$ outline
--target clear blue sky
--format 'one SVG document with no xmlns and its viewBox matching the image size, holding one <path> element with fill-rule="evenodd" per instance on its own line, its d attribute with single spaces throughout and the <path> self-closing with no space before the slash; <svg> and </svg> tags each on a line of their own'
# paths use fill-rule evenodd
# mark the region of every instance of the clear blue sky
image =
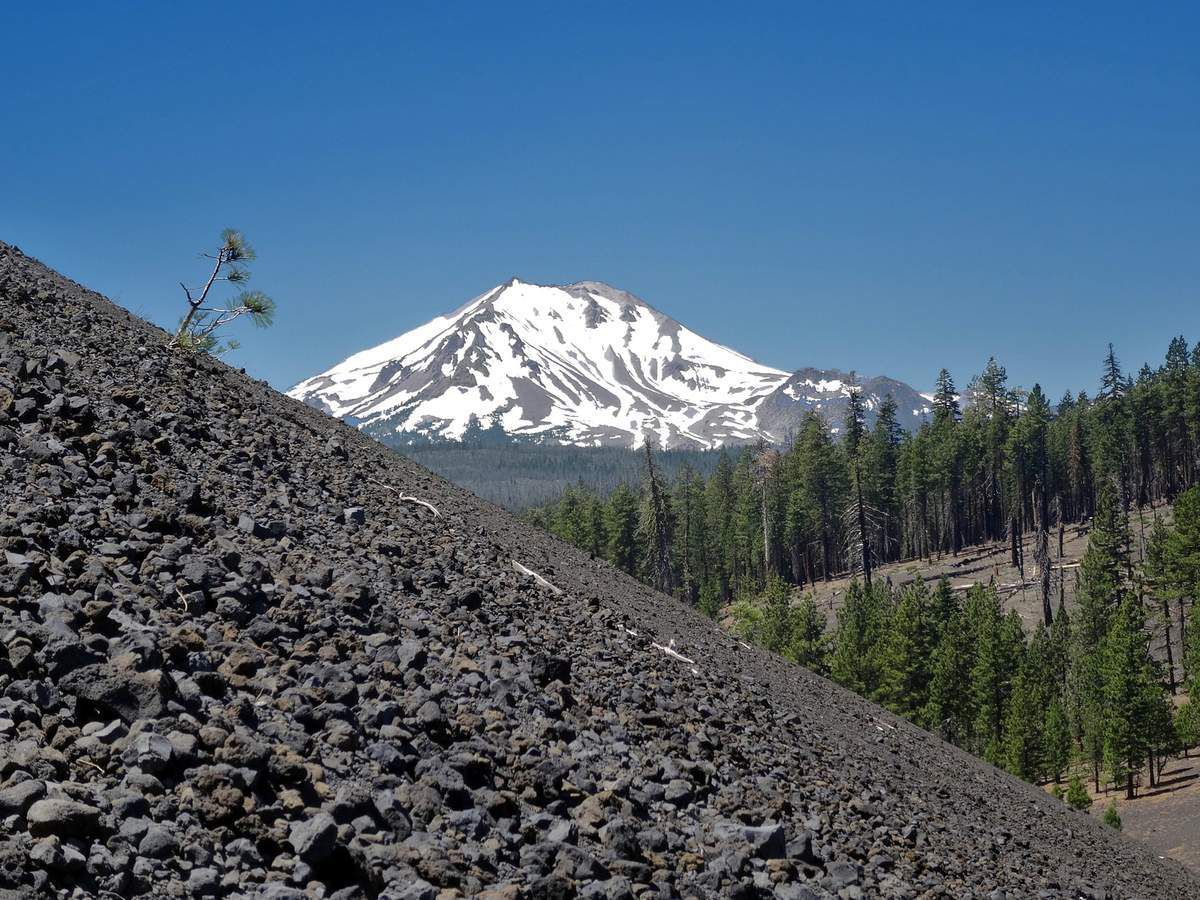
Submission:
<svg viewBox="0 0 1200 900">
<path fill-rule="evenodd" d="M 1172 334 L 1200 340 L 1200 10 L 1196 4 L 975 4 L 359 3 L 133 4 L 6 4 L 0 11 L 0 236 L 162 325 L 174 323 L 182 305 L 177 281 L 201 276 L 196 254 L 227 224 L 244 229 L 260 253 L 254 283 L 280 302 L 276 328 L 244 335 L 247 348 L 230 359 L 281 388 L 445 311 L 513 274 L 542 283 L 598 278 L 632 291 L 699 331 L 777 367 L 834 366 L 892 375 L 926 389 L 943 364 L 963 383 L 995 353 L 1017 384 L 1094 389 L 1106 340 L 1113 340 L 1127 366 L 1159 361 Z"/>
</svg>

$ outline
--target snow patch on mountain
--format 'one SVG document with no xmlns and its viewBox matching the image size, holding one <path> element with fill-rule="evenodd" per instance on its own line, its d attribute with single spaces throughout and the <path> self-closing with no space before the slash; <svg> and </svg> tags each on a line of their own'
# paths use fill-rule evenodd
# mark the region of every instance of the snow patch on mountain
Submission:
<svg viewBox="0 0 1200 900">
<path fill-rule="evenodd" d="M 709 447 L 783 438 L 807 409 L 840 408 L 848 395 L 848 375 L 809 369 L 790 375 L 700 336 L 633 295 L 597 281 L 549 287 L 513 279 L 472 299 L 456 311 L 355 355 L 292 388 L 289 395 L 376 433 L 419 434 L 442 439 L 461 439 L 471 427 L 497 425 L 512 436 L 541 436 L 582 445 L 638 446 L 649 436 L 665 447 Z M 880 397 L 865 390 L 868 407 L 875 410 Z M 912 389 L 894 382 L 918 399 Z"/>
</svg>

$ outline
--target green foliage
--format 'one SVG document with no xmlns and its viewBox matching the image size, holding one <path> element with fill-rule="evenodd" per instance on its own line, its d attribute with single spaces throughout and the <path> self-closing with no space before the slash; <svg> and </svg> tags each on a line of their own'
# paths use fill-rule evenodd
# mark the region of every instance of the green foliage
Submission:
<svg viewBox="0 0 1200 900">
<path fill-rule="evenodd" d="M 1129 568 L 1128 548 L 1130 541 L 1127 518 L 1118 504 L 1117 491 L 1109 479 L 1101 483 L 1098 494 L 1096 514 L 1089 536 L 1088 544 L 1081 562 L 1076 597 L 1080 609 L 1078 623 L 1080 640 L 1087 645 L 1094 646 L 1100 643 L 1107 632 L 1110 618 L 1127 586 L 1127 575 Z"/>
<path fill-rule="evenodd" d="M 975 714 L 972 748 L 994 764 L 1002 765 L 1004 756 L 1003 733 L 1005 707 L 1012 689 L 1013 678 L 1021 663 L 1024 641 L 1020 620 L 1015 615 L 1004 617 L 996 591 L 975 587 L 969 594 L 965 609 L 968 630 L 975 650 L 970 676 L 970 686 Z"/>
<path fill-rule="evenodd" d="M 1117 830 L 1121 830 L 1122 826 L 1122 822 L 1117 809 L 1115 800 L 1109 802 L 1109 804 L 1105 809 L 1102 816 L 1102 822 L 1106 825 Z"/>
<path fill-rule="evenodd" d="M 923 719 L 930 729 L 945 739 L 964 747 L 970 739 L 976 715 L 974 700 L 971 688 L 971 676 L 975 662 L 975 641 L 964 610 L 954 611 L 943 629 L 931 660 L 931 676 L 928 699 Z"/>
<path fill-rule="evenodd" d="M 825 632 L 825 618 L 816 607 L 810 594 L 795 604 L 785 581 L 771 577 L 765 590 L 757 596 L 741 598 L 730 606 L 729 611 L 733 631 L 745 640 L 755 643 L 821 674 L 827 673 L 828 639 Z"/>
<path fill-rule="evenodd" d="M 1028 780 L 1071 778 L 1066 800 L 1079 807 L 1091 806 L 1083 781 L 1109 775 L 1131 791 L 1148 765 L 1200 740 L 1200 626 L 1189 620 L 1200 586 L 1200 354 L 1176 339 L 1161 370 L 1143 368 L 1135 381 L 1126 378 L 1112 351 L 1105 360 L 1103 387 L 1097 399 L 1068 392 L 1055 410 L 1037 385 L 1027 395 L 1009 386 L 1005 368 L 993 359 L 973 381 L 965 410 L 948 371 L 940 373 L 930 421 L 911 434 L 901 431 L 894 402 L 880 402 L 872 425 L 869 406 L 855 391 L 836 442 L 827 422 L 810 413 L 784 452 L 750 448 L 722 453 L 707 477 L 685 467 L 660 484 L 673 594 L 717 616 L 724 606 L 734 629 L 745 638 L 802 663 Z M 897 592 L 890 584 L 899 566 L 849 584 L 830 636 L 824 614 L 804 588 L 813 582 L 849 573 L 863 560 L 919 566 L 919 560 L 1031 531 L 1049 535 L 1070 523 L 1089 530 L 1089 543 L 1077 573 L 1076 608 L 1051 610 L 1049 589 L 1044 587 L 1041 622 L 1029 634 L 993 588 L 975 585 L 963 595 L 944 580 L 931 590 L 917 577 Z M 625 487 L 594 508 L 569 490 L 541 517 L 556 531 L 650 580 L 663 580 L 648 563 L 664 528 L 647 526 L 652 494 L 644 478 L 640 490 Z M 1140 568 L 1134 560 L 1129 508 L 1162 500 L 1174 500 L 1174 522 L 1156 521 Z M 1150 652 L 1151 634 L 1157 647 L 1167 639 L 1192 699 L 1174 717 L 1164 690 L 1164 672 Z M 1035 563 L 1039 569 L 1056 555 L 1038 540 Z M 1014 563 L 1028 565 L 1014 541 Z"/>
<path fill-rule="evenodd" d="M 1181 704 L 1175 712 L 1174 723 L 1177 742 L 1179 747 L 1186 750 L 1196 746 L 1200 741 L 1200 707 L 1191 699 Z"/>
<path fill-rule="evenodd" d="M 856 580 L 849 586 L 844 603 L 838 612 L 830 663 L 831 676 L 842 685 L 866 697 L 876 698 L 882 683 L 882 639 L 891 617 L 892 600 L 886 588 L 876 585 L 870 588 Z"/>
<path fill-rule="evenodd" d="M 920 723 L 929 698 L 931 655 L 937 638 L 936 625 L 930 592 L 923 581 L 917 581 L 902 589 L 882 638 L 879 659 L 881 672 L 879 699 L 888 709 Z"/>
<path fill-rule="evenodd" d="M 1028 781 L 1035 781 L 1041 778 L 1047 767 L 1047 740 L 1045 726 L 1045 691 L 1035 672 L 1024 666 L 1014 682 L 1010 698 L 1005 712 L 1004 731 L 1004 765 L 1010 772 Z"/>
<path fill-rule="evenodd" d="M 1105 761 L 1115 783 L 1126 784 L 1127 795 L 1133 797 L 1133 777 L 1145 758 L 1148 750 L 1153 748 L 1151 723 L 1159 706 L 1163 703 L 1162 691 L 1150 652 L 1140 603 L 1127 595 L 1119 606 L 1106 639 L 1101 659 L 1102 694 L 1105 707 L 1103 744 Z"/>
<path fill-rule="evenodd" d="M 210 294 L 219 281 L 239 285 L 249 280 L 250 274 L 244 264 L 254 260 L 256 255 L 241 233 L 231 228 L 221 232 L 221 242 L 215 254 L 203 254 L 214 263 L 212 269 L 203 286 L 194 293 L 186 285 L 182 285 L 187 300 L 187 308 L 170 343 L 172 347 L 189 352 L 202 352 L 219 356 L 240 346 L 234 340 L 221 340 L 220 333 L 240 317 L 247 316 L 256 327 L 265 328 L 273 323 L 275 303 L 261 291 L 242 291 L 226 301 L 223 306 L 215 306 Z"/>
<path fill-rule="evenodd" d="M 815 672 L 823 675 L 828 673 L 829 639 L 827 634 L 825 617 L 817 607 L 813 594 L 806 594 L 793 611 L 791 635 L 788 645 L 788 654 L 793 660 Z"/>
<path fill-rule="evenodd" d="M 1069 722 L 1060 700 L 1055 696 L 1046 710 L 1043 727 L 1045 746 L 1045 771 L 1057 784 L 1070 763 L 1072 746 Z"/>
<path fill-rule="evenodd" d="M 705 615 L 710 618 L 716 619 L 720 613 L 722 606 L 722 601 L 719 593 L 712 584 L 707 582 L 701 586 L 698 608 Z"/>
<path fill-rule="evenodd" d="M 1068 805 L 1077 810 L 1084 811 L 1089 810 L 1092 804 L 1092 799 L 1085 786 L 1082 779 L 1077 775 L 1073 775 L 1069 783 L 1066 798 Z"/>
<path fill-rule="evenodd" d="M 623 483 L 609 496 L 604 512 L 605 538 L 608 557 L 617 567 L 630 574 L 635 574 L 638 555 L 637 533 L 638 517 L 638 500 L 633 491 Z"/>
</svg>

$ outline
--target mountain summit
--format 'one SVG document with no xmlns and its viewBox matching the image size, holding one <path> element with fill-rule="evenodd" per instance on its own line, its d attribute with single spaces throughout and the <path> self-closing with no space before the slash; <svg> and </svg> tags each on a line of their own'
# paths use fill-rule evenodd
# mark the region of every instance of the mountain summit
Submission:
<svg viewBox="0 0 1200 900">
<path fill-rule="evenodd" d="M 572 444 L 637 447 L 650 435 L 663 447 L 703 448 L 785 438 L 809 409 L 819 410 L 837 427 L 849 390 L 849 377 L 841 372 L 806 369 L 790 375 L 700 336 L 632 294 L 595 280 L 548 287 L 514 278 L 474 298 L 463 307 L 385 343 L 352 356 L 332 368 L 293 387 L 289 395 L 380 435 L 396 433 L 460 440 L 473 425 L 497 425 L 512 436 L 538 436 Z M 868 409 L 874 410 L 887 392 L 893 393 L 908 426 L 925 414 L 925 400 L 909 386 L 885 378 L 863 382 Z"/>
</svg>

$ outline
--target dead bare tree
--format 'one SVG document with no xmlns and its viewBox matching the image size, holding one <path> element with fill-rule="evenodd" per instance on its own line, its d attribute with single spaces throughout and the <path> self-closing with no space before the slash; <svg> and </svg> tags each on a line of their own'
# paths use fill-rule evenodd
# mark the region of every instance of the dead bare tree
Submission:
<svg viewBox="0 0 1200 900">
<path fill-rule="evenodd" d="M 1049 547 L 1048 503 L 1044 485 L 1040 476 L 1035 480 L 1034 497 L 1035 525 L 1036 530 L 1034 555 L 1042 601 L 1044 622 L 1048 628 L 1052 622 L 1051 595 L 1052 575 Z"/>
<path fill-rule="evenodd" d="M 657 589 L 665 593 L 671 593 L 675 587 L 671 559 L 671 533 L 670 512 L 661 478 L 653 457 L 653 437 L 647 433 L 644 449 L 645 457 L 645 488 L 646 494 L 641 526 L 650 543 L 652 556 L 650 561 Z"/>
<path fill-rule="evenodd" d="M 759 484 L 760 494 L 763 564 L 763 579 L 765 584 L 772 574 L 768 508 L 768 495 L 770 483 L 779 461 L 779 453 L 764 441 L 760 441 L 755 461 L 756 478 Z"/>
</svg>

